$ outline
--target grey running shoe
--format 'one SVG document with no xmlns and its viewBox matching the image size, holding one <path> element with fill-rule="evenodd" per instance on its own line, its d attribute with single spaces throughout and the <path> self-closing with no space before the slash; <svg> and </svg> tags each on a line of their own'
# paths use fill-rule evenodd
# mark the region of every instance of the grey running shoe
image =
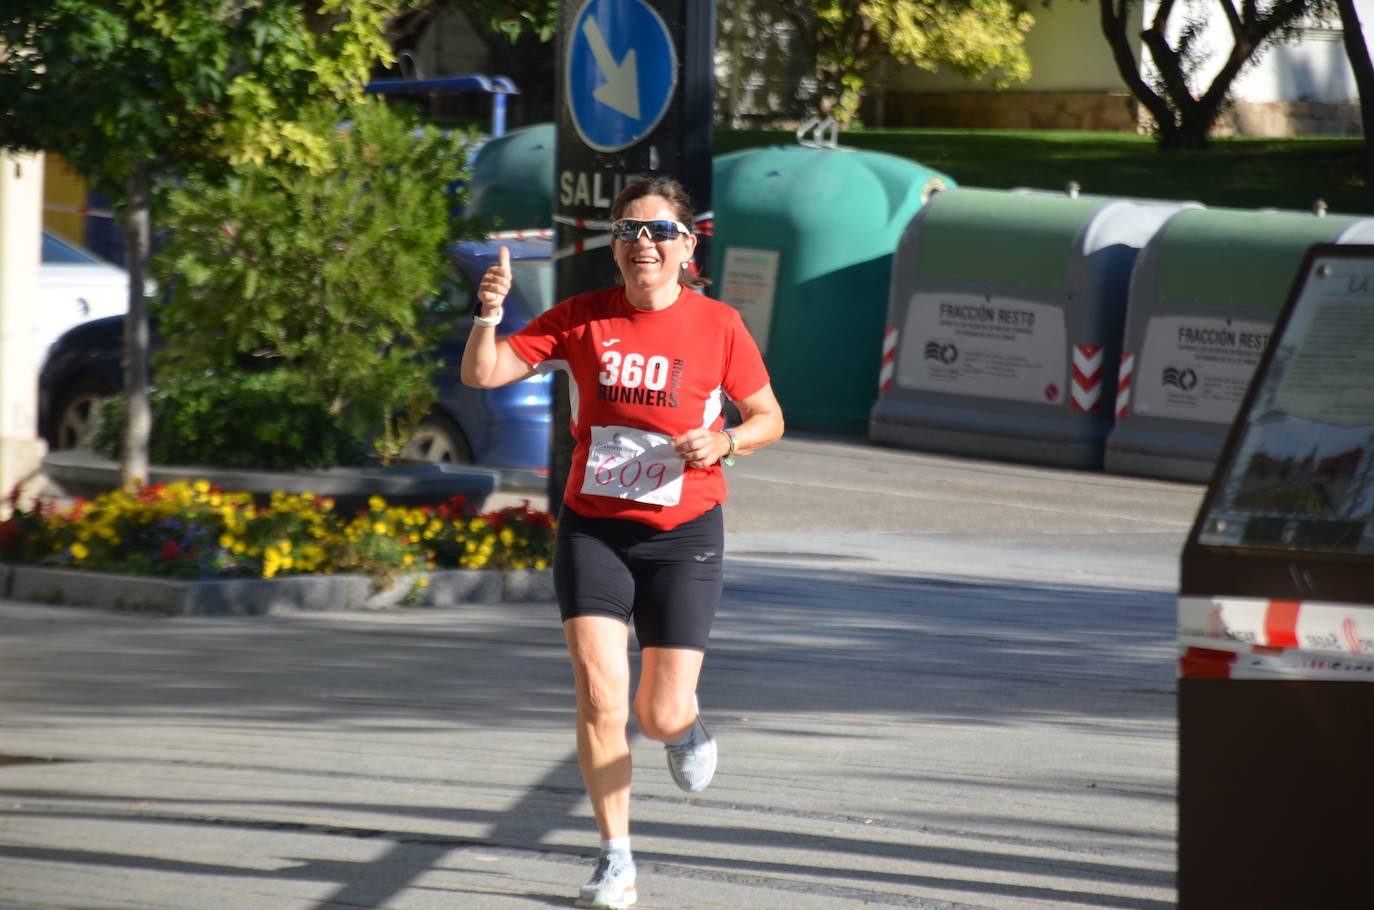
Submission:
<svg viewBox="0 0 1374 910">
<path fill-rule="evenodd" d="M 697 701 L 694 695 L 694 706 L 697 710 L 697 716 L 689 732 L 689 738 L 681 745 L 665 744 L 669 770 L 678 788 L 688 792 L 698 792 L 706 788 L 712 780 L 717 764 L 717 744 L 702 722 Z"/>
<path fill-rule="evenodd" d="M 633 860 L 623 853 L 604 853 L 599 857 L 593 876 L 587 884 L 581 887 L 579 897 L 573 906 L 581 908 L 602 908 L 606 910 L 624 910 L 636 902 L 636 870 Z"/>
</svg>

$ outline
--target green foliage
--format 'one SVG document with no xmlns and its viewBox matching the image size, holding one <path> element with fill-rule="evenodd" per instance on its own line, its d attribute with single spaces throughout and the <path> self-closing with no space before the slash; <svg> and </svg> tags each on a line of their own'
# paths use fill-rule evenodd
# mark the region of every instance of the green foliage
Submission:
<svg viewBox="0 0 1374 910">
<path fill-rule="evenodd" d="M 230 372 L 172 377 L 158 384 L 149 396 L 154 420 L 149 453 L 155 463 L 281 471 L 367 464 L 364 444 L 355 426 L 314 389 L 310 378 L 286 368 L 256 373 Z M 117 459 L 123 434 L 123 403 L 117 395 L 103 403 L 89 442 L 97 453 Z"/>
<path fill-rule="evenodd" d="M 0 14 L 0 145 L 61 152 L 84 175 L 114 189 L 136 166 L 150 161 L 170 171 L 218 159 L 257 160 L 279 155 L 306 164 L 321 165 L 323 147 L 294 121 L 296 108 L 320 97 L 338 102 L 357 96 L 373 63 L 391 59 L 382 29 L 397 0 L 322 0 L 313 19 L 298 0 L 9 0 Z"/>
<path fill-rule="evenodd" d="M 383 31 L 400 0 L 6 0 L 0 10 L 0 146 L 59 152 L 92 184 L 111 193 L 122 217 L 130 276 L 125 376 L 128 436 L 122 469 L 126 482 L 147 474 L 147 311 L 143 295 L 152 195 L 162 181 L 236 162 L 282 159 L 315 169 L 327 166 L 324 142 L 297 121 L 296 111 L 310 103 L 339 103 L 359 97 L 372 66 L 393 59 Z"/>
<path fill-rule="evenodd" d="M 1374 191 L 1363 170 L 1363 139 L 1322 137 L 1278 139 L 1239 137 L 1217 139 L 1208 151 L 1161 152 L 1151 137 L 1128 133 L 1048 130 L 866 129 L 843 133 L 841 145 L 897 155 L 950 174 L 961 186 L 1003 189 L 1026 186 L 1062 191 L 1071 179 L 1081 185 L 1082 192 L 1096 195 L 1197 201 L 1209 206 L 1310 210 L 1317 198 L 1325 200 L 1333 214 L 1374 214 Z M 714 150 L 719 154 L 792 142 L 792 132 L 718 130 L 714 136 Z"/>
<path fill-rule="evenodd" d="M 321 171 L 279 160 L 238 166 L 226 183 L 192 180 L 169 197 L 167 243 L 153 262 L 155 277 L 170 293 L 157 312 L 166 344 L 155 367 L 159 378 L 230 370 L 246 364 L 289 366 L 322 399 L 350 412 L 367 427 L 387 430 L 382 445 L 395 452 L 433 400 L 424 312 L 452 267 L 444 247 L 469 229 L 468 222 L 451 218 L 450 182 L 466 178 L 467 136 L 444 136 L 372 98 L 352 108 L 351 125 L 341 128 L 329 108 L 317 108 L 309 125 L 320 135 L 331 167 Z"/>
<path fill-rule="evenodd" d="M 490 31 L 503 34 L 513 42 L 526 33 L 534 34 L 540 42 L 548 42 L 557 30 L 559 0 L 474 0 L 464 0 L 460 3 L 450 3 L 462 7 L 473 20 L 484 23 Z"/>
<path fill-rule="evenodd" d="M 931 70 L 943 66 L 970 79 L 987 76 L 998 89 L 1028 79 L 1031 67 L 1024 49 L 1024 37 L 1035 20 L 1010 0 L 772 0 L 772 4 L 797 27 L 798 33 L 812 42 L 821 113 L 847 125 L 856 118 L 868 80 L 877 66 L 889 59 Z"/>
</svg>

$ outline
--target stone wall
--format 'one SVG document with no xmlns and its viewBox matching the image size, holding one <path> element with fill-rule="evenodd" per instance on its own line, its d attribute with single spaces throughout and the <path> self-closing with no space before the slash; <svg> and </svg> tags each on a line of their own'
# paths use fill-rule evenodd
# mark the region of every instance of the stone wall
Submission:
<svg viewBox="0 0 1374 910">
<path fill-rule="evenodd" d="M 873 95 L 865 103 L 861 118 L 866 125 L 880 127 L 1047 129 L 1148 132 L 1151 121 L 1128 93 L 1070 93 L 990 92 L 932 93 L 893 92 Z M 1274 137 L 1303 136 L 1362 136 L 1362 130 L 1358 103 L 1327 103 L 1292 101 L 1260 102 L 1237 101 L 1217 122 L 1212 135 Z"/>
<path fill-rule="evenodd" d="M 1340 103 L 1292 102 L 1237 102 L 1214 133 L 1218 135 L 1238 135 L 1268 137 L 1307 136 L 1338 136 L 1357 137 L 1363 135 L 1359 104 L 1354 102 Z"/>
<path fill-rule="evenodd" d="M 929 93 L 893 92 L 875 96 L 866 102 L 862 117 L 866 125 L 889 127 L 921 127 L 1137 131 L 1136 104 L 1130 94 L 1082 92 L 1067 93 L 991 92 Z"/>
</svg>

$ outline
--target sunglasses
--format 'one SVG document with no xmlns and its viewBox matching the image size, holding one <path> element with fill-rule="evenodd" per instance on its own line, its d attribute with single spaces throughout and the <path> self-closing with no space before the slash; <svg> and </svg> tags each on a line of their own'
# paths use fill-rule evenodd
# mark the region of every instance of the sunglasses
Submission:
<svg viewBox="0 0 1374 910">
<path fill-rule="evenodd" d="M 611 224 L 611 233 L 613 237 L 627 243 L 634 243 L 645 232 L 652 242 L 665 242 L 690 234 L 690 230 L 679 222 L 667 220 L 640 221 L 633 219 L 621 219 Z"/>
</svg>

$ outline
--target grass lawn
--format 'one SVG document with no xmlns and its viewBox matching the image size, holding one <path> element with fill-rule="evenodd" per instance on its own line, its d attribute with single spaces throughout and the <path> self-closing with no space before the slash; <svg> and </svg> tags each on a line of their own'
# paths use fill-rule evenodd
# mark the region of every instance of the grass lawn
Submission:
<svg viewBox="0 0 1374 910">
<path fill-rule="evenodd" d="M 960 185 L 1003 189 L 1017 187 L 1060 189 L 1075 179 L 1086 194 L 1197 201 L 1212 207 L 1310 209 L 1316 199 L 1324 199 L 1331 213 L 1374 215 L 1374 193 L 1362 170 L 1363 139 L 1321 137 L 1288 139 L 1231 138 L 1215 140 L 1209 151 L 1159 153 L 1152 137 L 1106 132 L 915 129 L 865 129 L 840 134 L 840 146 L 883 152 L 912 159 L 952 176 Z M 784 131 L 716 131 L 715 154 L 764 145 L 795 144 L 795 134 Z"/>
</svg>

